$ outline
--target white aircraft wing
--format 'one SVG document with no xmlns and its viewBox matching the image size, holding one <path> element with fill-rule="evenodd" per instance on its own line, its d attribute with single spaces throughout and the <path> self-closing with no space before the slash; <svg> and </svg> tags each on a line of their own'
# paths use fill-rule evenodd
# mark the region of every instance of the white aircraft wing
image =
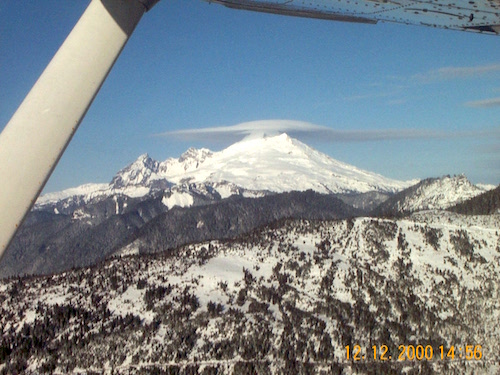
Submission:
<svg viewBox="0 0 500 375">
<path fill-rule="evenodd" d="M 500 2 L 495 0 L 365 0 L 203 0 L 212 3 L 217 3 L 232 8 L 295 16 L 353 22 L 374 23 L 380 21 L 429 26 L 433 27 L 487 33 L 496 34 L 500 33 Z"/>
</svg>

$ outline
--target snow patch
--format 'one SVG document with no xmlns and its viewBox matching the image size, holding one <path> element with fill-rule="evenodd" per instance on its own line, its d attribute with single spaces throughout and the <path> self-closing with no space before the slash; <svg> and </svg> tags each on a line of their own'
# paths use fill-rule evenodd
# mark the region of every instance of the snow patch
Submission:
<svg viewBox="0 0 500 375">
<path fill-rule="evenodd" d="M 162 200 L 162 203 L 169 209 L 171 209 L 176 206 L 183 207 L 189 207 L 193 205 L 194 204 L 194 200 L 191 194 L 184 192 L 176 192 L 168 196 L 164 196 Z"/>
<path fill-rule="evenodd" d="M 137 316 L 146 323 L 151 323 L 154 318 L 154 314 L 150 311 L 146 311 L 143 301 L 144 301 L 144 290 L 137 289 L 135 286 L 129 286 L 125 292 L 116 296 L 108 302 L 108 306 L 109 310 L 115 314 L 125 317 L 126 315 L 131 314 Z"/>
<path fill-rule="evenodd" d="M 108 188 L 110 184 L 99 184 L 89 183 L 77 187 L 66 189 L 62 191 L 44 194 L 38 198 L 37 203 L 39 205 L 43 205 L 51 203 L 55 203 L 61 200 L 75 196 L 90 196 L 97 195 L 102 192 L 103 194 Z"/>
</svg>

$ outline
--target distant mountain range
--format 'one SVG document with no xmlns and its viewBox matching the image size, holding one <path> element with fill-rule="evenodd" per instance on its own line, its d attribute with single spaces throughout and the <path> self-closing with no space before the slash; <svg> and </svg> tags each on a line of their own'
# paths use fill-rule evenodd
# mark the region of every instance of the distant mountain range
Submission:
<svg viewBox="0 0 500 375">
<path fill-rule="evenodd" d="M 119 171 L 109 184 L 89 184 L 41 196 L 0 264 L 0 276 L 59 272 L 68 268 L 94 264 L 114 253 L 159 251 L 198 241 L 230 238 L 283 218 L 312 219 L 338 219 L 365 215 L 398 216 L 429 209 L 445 209 L 482 194 L 486 190 L 470 183 L 465 176 L 448 177 L 403 182 L 389 179 L 335 160 L 286 135 L 243 140 L 218 153 L 203 149 L 189 149 L 179 158 L 158 162 L 145 155 L 140 156 L 136 161 Z"/>
<path fill-rule="evenodd" d="M 89 184 L 56 193 L 45 194 L 37 202 L 39 208 L 66 200 L 75 200 L 79 202 L 91 202 L 114 195 L 123 195 L 131 197 L 141 197 L 158 190 L 165 191 L 165 204 L 170 208 L 176 205 L 185 206 L 194 204 L 197 195 L 207 196 L 211 199 L 223 199 L 235 194 L 252 197 L 272 193 L 312 190 L 324 194 L 347 194 L 373 192 L 394 193 L 414 184 L 417 180 L 405 182 L 389 179 L 377 174 L 359 169 L 355 167 L 338 161 L 282 133 L 278 136 L 244 140 L 234 144 L 219 152 L 213 152 L 207 149 L 189 149 L 177 159 L 171 158 L 163 162 L 154 161 L 146 154 L 142 155 L 134 162 L 117 173 L 109 184 Z"/>
</svg>

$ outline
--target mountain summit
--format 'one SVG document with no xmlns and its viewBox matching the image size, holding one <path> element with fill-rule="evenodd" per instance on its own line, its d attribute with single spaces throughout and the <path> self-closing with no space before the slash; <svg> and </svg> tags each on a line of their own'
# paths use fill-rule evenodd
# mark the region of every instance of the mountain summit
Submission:
<svg viewBox="0 0 500 375">
<path fill-rule="evenodd" d="M 261 195 L 256 192 L 283 192 L 312 190 L 320 193 L 329 194 L 378 192 L 393 193 L 408 187 L 417 181 L 405 182 L 389 179 L 375 173 L 359 169 L 353 166 L 336 160 L 283 133 L 277 136 L 245 139 L 219 152 L 213 152 L 207 149 L 189 149 L 178 158 L 170 158 L 162 162 L 155 161 L 146 154 L 142 155 L 133 163 L 119 171 L 109 184 L 85 185 L 84 189 L 73 188 L 61 192 L 44 195 L 38 200 L 38 204 L 42 205 L 68 198 L 78 196 L 85 201 L 89 197 L 106 197 L 118 194 L 134 197 L 144 196 L 154 190 L 172 189 L 173 193 L 181 191 L 183 195 L 194 186 L 208 188 L 212 194 L 218 194 L 222 199 L 234 194 Z M 168 194 L 169 200 L 172 194 Z"/>
<path fill-rule="evenodd" d="M 162 177 L 176 183 L 186 182 L 209 183 L 229 182 L 248 190 L 265 190 L 275 192 L 283 192 L 295 190 L 302 191 L 310 189 L 320 193 L 361 193 L 371 191 L 396 192 L 411 185 L 408 183 L 389 179 L 374 173 L 361 170 L 353 166 L 335 160 L 328 156 L 285 134 L 276 136 L 248 139 L 238 142 L 223 150 L 209 155 L 200 161 L 196 168 L 186 169 L 181 173 L 169 173 L 168 168 Z"/>
</svg>

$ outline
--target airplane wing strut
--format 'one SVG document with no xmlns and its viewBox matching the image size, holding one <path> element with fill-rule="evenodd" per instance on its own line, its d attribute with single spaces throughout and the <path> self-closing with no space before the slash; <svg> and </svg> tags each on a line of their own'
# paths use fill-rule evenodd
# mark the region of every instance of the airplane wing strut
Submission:
<svg viewBox="0 0 500 375">
<path fill-rule="evenodd" d="M 84 116 L 117 58 L 145 11 L 155 4 L 158 0 L 92 0 L 88 7 L 69 35 L 0 135 L 0 175 L 2 179 L 0 186 L 0 258 L 37 198 Z"/>
</svg>

